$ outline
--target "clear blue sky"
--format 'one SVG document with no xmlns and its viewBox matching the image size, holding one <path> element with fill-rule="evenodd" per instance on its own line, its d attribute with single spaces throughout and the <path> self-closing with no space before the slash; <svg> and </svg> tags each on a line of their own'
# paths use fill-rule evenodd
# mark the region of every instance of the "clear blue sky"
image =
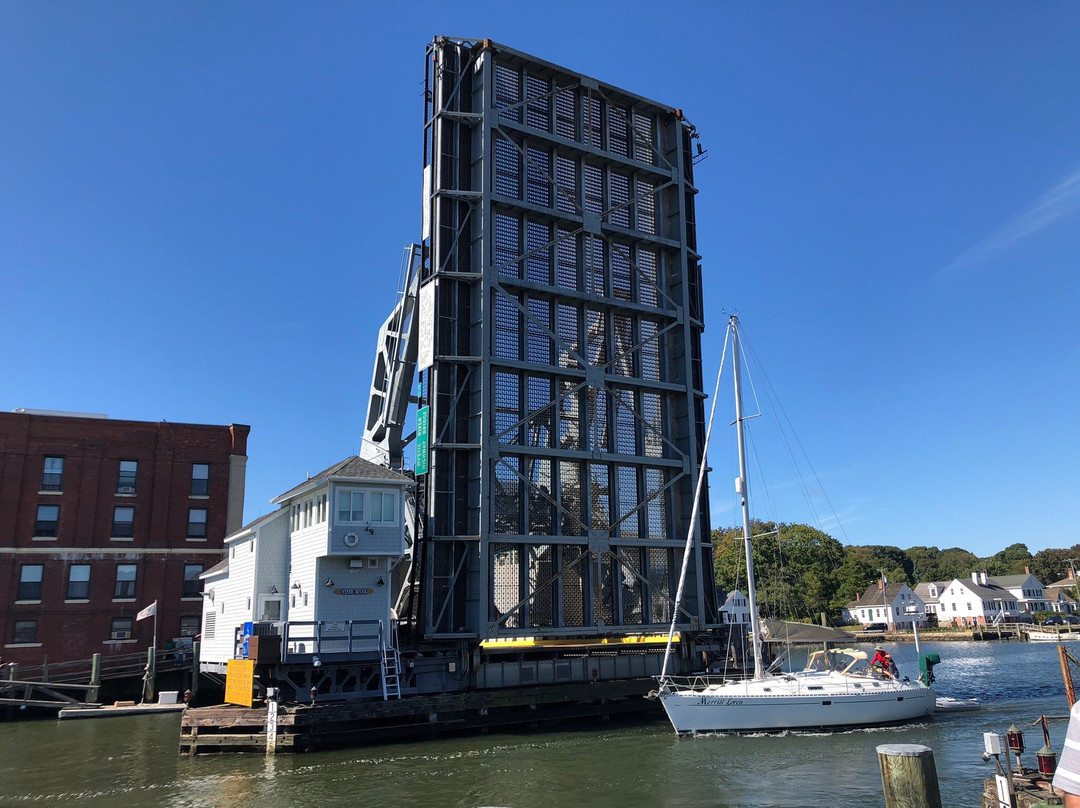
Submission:
<svg viewBox="0 0 1080 808">
<path fill-rule="evenodd" d="M 0 11 L 0 406 L 104 412 L 115 418 L 250 424 L 247 516 L 267 511 L 269 498 L 359 448 L 377 327 L 392 306 L 401 251 L 420 231 L 423 48 L 433 35 L 487 37 L 687 111 L 710 154 L 697 170 L 699 244 L 704 257 L 710 376 L 718 364 L 726 310 L 736 309 L 844 527 L 828 530 L 848 543 L 961 546 L 986 555 L 1020 540 L 1034 550 L 1080 542 L 1078 309 L 1080 291 L 1080 9 L 1074 2 L 962 3 L 537 3 L 527 15 L 524 3 L 48 3 L 8 0 Z M 809 520 L 781 471 L 770 489 L 774 519 Z M 731 524 L 728 461 L 714 456 L 714 524 Z"/>
</svg>

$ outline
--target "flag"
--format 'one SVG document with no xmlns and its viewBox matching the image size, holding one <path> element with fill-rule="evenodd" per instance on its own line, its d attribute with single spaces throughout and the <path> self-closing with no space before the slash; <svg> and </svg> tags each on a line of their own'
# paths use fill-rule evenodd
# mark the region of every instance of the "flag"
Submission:
<svg viewBox="0 0 1080 808">
<path fill-rule="evenodd" d="M 157 602 L 156 600 L 151 604 L 140 611 L 139 611 L 136 617 L 136 621 L 140 621 L 146 618 L 156 616 L 157 606 Z"/>
</svg>

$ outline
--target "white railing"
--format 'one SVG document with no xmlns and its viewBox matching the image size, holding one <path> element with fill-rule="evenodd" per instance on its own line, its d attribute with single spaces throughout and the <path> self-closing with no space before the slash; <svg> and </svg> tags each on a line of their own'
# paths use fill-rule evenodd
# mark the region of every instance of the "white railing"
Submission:
<svg viewBox="0 0 1080 808">
<path fill-rule="evenodd" d="M 349 656 L 364 653 L 382 653 L 387 646 L 387 638 L 384 623 L 380 620 L 353 620 L 349 621 L 310 621 L 288 622 L 283 625 L 282 663 L 308 661 L 315 657 L 334 656 Z"/>
</svg>

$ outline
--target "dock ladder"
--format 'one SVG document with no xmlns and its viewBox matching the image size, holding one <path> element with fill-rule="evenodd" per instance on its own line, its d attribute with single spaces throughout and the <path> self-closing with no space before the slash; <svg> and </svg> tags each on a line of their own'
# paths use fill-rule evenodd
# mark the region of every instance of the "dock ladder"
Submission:
<svg viewBox="0 0 1080 808">
<path fill-rule="evenodd" d="M 380 636 L 382 692 L 384 700 L 401 698 L 400 676 L 401 670 L 401 660 L 397 645 L 397 632 L 395 623 L 391 623 L 390 632 L 390 643 L 386 644 L 383 638 L 382 628 L 380 624 Z"/>
</svg>

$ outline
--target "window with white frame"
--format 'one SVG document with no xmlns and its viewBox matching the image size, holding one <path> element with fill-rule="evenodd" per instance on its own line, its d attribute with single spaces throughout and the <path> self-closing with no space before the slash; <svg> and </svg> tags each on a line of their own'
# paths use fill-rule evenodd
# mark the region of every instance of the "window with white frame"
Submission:
<svg viewBox="0 0 1080 808">
<path fill-rule="evenodd" d="M 389 523 L 394 521 L 395 517 L 395 494 L 387 492 L 371 492 L 371 521 L 376 522 Z"/>
<path fill-rule="evenodd" d="M 356 523 L 364 521 L 364 503 L 365 495 L 363 491 L 339 490 L 338 495 L 337 522 L 342 523 Z"/>
</svg>

